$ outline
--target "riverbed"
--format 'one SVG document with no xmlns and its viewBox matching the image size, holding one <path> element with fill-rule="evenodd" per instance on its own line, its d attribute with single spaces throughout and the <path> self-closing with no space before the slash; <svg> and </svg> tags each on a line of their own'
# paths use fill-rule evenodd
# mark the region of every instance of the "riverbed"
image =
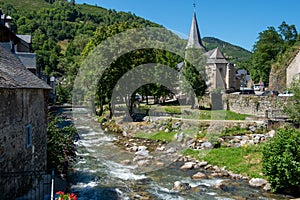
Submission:
<svg viewBox="0 0 300 200">
<path fill-rule="evenodd" d="M 288 199 L 287 197 L 270 193 L 258 188 L 250 187 L 245 180 L 234 180 L 223 178 L 216 178 L 216 177 L 198 180 L 191 179 L 192 175 L 199 171 L 198 169 L 186 170 L 181 170 L 182 162 L 174 162 L 162 167 L 155 168 L 151 170 L 143 170 L 133 163 L 124 163 L 123 160 L 133 160 L 134 153 L 129 152 L 117 146 L 115 142 L 118 138 L 116 134 L 112 133 L 107 133 L 102 130 L 99 123 L 89 116 L 85 109 L 74 109 L 75 114 L 74 119 L 80 138 L 76 143 L 78 147 L 77 154 L 78 159 L 69 173 L 69 178 L 71 186 L 71 192 L 77 194 L 79 200 L 88 200 L 93 199 L 97 200 L 132 199 L 168 199 L 172 200 L 195 199 L 214 200 L 249 199 L 275 200 Z M 185 191 L 177 191 L 173 190 L 174 184 L 177 180 L 192 187 Z M 219 183 L 225 183 L 221 188 Z"/>
</svg>

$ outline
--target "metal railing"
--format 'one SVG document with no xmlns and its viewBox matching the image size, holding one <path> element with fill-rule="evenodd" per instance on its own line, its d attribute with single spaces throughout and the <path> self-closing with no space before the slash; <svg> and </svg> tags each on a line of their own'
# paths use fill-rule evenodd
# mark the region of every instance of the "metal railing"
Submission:
<svg viewBox="0 0 300 200">
<path fill-rule="evenodd" d="M 51 200 L 51 187 L 53 177 L 55 182 L 54 186 L 52 190 L 56 191 L 57 190 L 65 190 L 66 186 L 66 182 L 56 177 L 54 179 L 54 174 L 52 175 L 51 171 L 25 171 L 21 172 L 0 172 L 0 199 L 3 200 L 9 199 L 22 200 Z"/>
</svg>

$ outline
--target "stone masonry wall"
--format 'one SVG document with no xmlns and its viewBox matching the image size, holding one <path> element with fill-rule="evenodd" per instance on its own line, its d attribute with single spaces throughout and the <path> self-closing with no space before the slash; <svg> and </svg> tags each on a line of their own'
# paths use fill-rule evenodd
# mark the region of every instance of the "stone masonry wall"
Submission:
<svg viewBox="0 0 300 200">
<path fill-rule="evenodd" d="M 40 170 L 46 170 L 46 121 L 44 91 L 41 89 L 0 89 L 0 166 L 0 170 L 2 174 L 9 172 L 18 172 Z M 26 147 L 26 138 L 25 129 L 27 124 L 31 124 L 32 128 L 32 144 L 30 147 Z M 7 192 L 13 189 L 8 179 L 0 177 L 0 184 L 6 187 L 3 190 Z"/>
<path fill-rule="evenodd" d="M 285 116 L 282 112 L 282 107 L 286 102 L 288 97 L 266 96 L 246 95 L 230 94 L 226 94 L 224 95 L 223 96 L 223 105 L 224 109 L 239 113 L 253 115 L 263 117 L 267 116 L 266 115 L 266 109 L 268 112 L 268 117 L 285 117 Z"/>
</svg>

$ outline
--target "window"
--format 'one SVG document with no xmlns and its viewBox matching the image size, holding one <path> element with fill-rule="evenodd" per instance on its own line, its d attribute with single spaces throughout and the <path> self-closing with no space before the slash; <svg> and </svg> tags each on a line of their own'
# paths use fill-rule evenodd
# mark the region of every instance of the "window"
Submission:
<svg viewBox="0 0 300 200">
<path fill-rule="evenodd" d="M 26 125 L 25 131 L 26 143 L 26 148 L 29 148 L 32 144 L 32 128 L 31 124 L 27 124 L 29 125 Z"/>
</svg>

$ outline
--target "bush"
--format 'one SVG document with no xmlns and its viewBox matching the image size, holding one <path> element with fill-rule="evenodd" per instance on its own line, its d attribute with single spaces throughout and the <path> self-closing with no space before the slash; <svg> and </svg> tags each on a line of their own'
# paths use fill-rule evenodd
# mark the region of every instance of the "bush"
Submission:
<svg viewBox="0 0 300 200">
<path fill-rule="evenodd" d="M 286 193 L 293 194 L 300 194 L 300 131 L 293 129 L 282 129 L 277 132 L 274 138 L 269 141 L 264 148 L 263 153 L 263 170 L 264 174 L 268 177 L 270 183 L 273 191 Z"/>
<path fill-rule="evenodd" d="M 48 124 L 47 131 L 47 159 L 48 169 L 53 168 L 59 173 L 63 176 L 67 174 L 68 169 L 71 164 L 76 158 L 76 147 L 74 143 L 75 136 L 77 135 L 77 131 L 73 124 L 68 122 L 67 118 L 61 114 L 57 116 L 51 116 Z"/>
</svg>

